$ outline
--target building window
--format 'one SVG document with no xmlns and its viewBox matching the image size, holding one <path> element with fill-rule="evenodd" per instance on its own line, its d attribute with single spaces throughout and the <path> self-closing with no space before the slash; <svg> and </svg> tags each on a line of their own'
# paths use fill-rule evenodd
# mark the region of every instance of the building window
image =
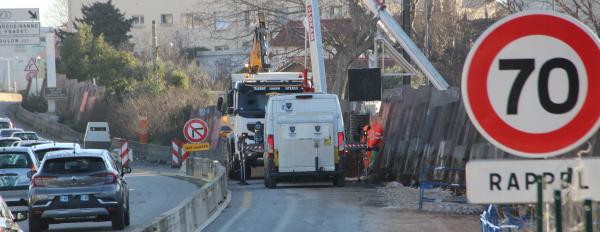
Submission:
<svg viewBox="0 0 600 232">
<path fill-rule="evenodd" d="M 342 8 L 342 6 L 331 6 L 329 10 L 330 10 L 329 14 L 331 18 L 338 18 L 343 17 Z"/>
<path fill-rule="evenodd" d="M 187 14 L 182 14 L 182 24 L 184 28 L 191 29 L 200 28 L 201 22 L 200 15 L 197 13 L 185 13 Z"/>
<path fill-rule="evenodd" d="M 173 23 L 173 15 L 171 14 L 161 14 L 161 24 L 167 24 L 172 25 Z"/>
<path fill-rule="evenodd" d="M 133 26 L 143 26 L 144 24 L 144 16 L 142 15 L 134 15 L 132 16 Z"/>
<path fill-rule="evenodd" d="M 244 24 L 245 26 L 249 26 L 251 24 L 251 20 L 250 15 L 251 17 L 250 11 L 244 11 Z"/>
<path fill-rule="evenodd" d="M 226 45 L 222 46 L 215 46 L 215 51 L 228 51 L 229 49 L 230 48 Z"/>
</svg>

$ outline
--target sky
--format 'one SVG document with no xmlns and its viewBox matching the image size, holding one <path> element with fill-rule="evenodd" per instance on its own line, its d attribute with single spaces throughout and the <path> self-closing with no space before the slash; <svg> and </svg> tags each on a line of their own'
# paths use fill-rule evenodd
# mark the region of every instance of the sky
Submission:
<svg viewBox="0 0 600 232">
<path fill-rule="evenodd" d="M 42 26 L 57 26 L 59 23 L 52 19 L 48 11 L 53 8 L 51 7 L 59 0 L 0 0 L 0 9 L 9 8 L 40 8 L 40 16 L 41 20 L 40 21 Z"/>
</svg>

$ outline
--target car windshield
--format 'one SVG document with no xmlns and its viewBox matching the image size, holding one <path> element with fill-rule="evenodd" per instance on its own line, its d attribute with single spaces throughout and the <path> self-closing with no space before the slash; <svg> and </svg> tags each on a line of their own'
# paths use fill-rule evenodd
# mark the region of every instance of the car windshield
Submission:
<svg viewBox="0 0 600 232">
<path fill-rule="evenodd" d="M 94 157 L 70 157 L 68 158 L 61 158 L 46 160 L 43 165 L 44 165 L 41 170 L 43 173 L 54 174 L 73 174 L 82 173 L 97 172 L 106 170 L 104 162 L 102 158 Z"/>
<path fill-rule="evenodd" d="M 22 152 L 2 152 L 4 153 L 0 153 L 0 169 L 24 168 L 31 168 L 31 162 L 29 158 L 28 153 Z"/>
<path fill-rule="evenodd" d="M 10 123 L 5 121 L 0 121 L 0 129 L 10 128 Z"/>
<path fill-rule="evenodd" d="M 266 94 L 247 92 L 239 92 L 238 99 L 238 114 L 243 117 L 250 118 L 263 118 L 265 114 L 265 107 L 269 98 Z"/>
<path fill-rule="evenodd" d="M 4 131 L 0 132 L 0 136 L 4 137 L 8 137 L 9 136 L 15 132 L 21 131 L 19 130 L 2 130 Z"/>
<path fill-rule="evenodd" d="M 18 140 L 7 139 L 5 140 L 0 140 L 0 147 L 8 147 L 12 146 L 12 144 L 16 141 Z"/>
<path fill-rule="evenodd" d="M 50 148 L 48 149 L 43 149 L 37 150 L 34 152 L 37 159 L 39 160 L 43 160 L 44 156 L 49 152 L 55 151 L 68 150 L 73 150 L 73 148 Z"/>
<path fill-rule="evenodd" d="M 17 137 L 23 140 L 38 140 L 38 136 L 34 133 L 17 133 L 13 136 L 16 137 Z"/>
</svg>

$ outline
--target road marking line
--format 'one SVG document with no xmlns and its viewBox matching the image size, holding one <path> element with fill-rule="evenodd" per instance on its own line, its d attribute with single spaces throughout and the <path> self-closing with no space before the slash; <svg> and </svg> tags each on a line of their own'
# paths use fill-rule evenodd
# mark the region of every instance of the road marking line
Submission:
<svg viewBox="0 0 600 232">
<path fill-rule="evenodd" d="M 277 232 L 282 231 L 286 231 L 285 228 L 289 223 L 292 219 L 293 214 L 297 206 L 297 199 L 294 197 L 290 197 L 291 191 L 288 190 L 287 199 L 287 203 L 285 209 L 285 211 L 282 216 L 280 220 L 279 219 L 277 225 L 273 231 Z"/>
<path fill-rule="evenodd" d="M 241 206 L 243 208 L 250 208 L 252 200 L 252 192 L 247 191 L 243 193 L 245 194 L 244 195 L 243 200 Z"/>
<path fill-rule="evenodd" d="M 229 227 L 231 227 L 234 223 L 238 223 L 238 219 L 248 210 L 251 204 L 252 198 L 252 192 L 246 191 L 245 190 L 244 194 L 240 209 L 238 211 L 234 216 L 230 218 L 224 226 L 223 225 L 219 231 L 220 232 L 230 232 Z"/>
</svg>

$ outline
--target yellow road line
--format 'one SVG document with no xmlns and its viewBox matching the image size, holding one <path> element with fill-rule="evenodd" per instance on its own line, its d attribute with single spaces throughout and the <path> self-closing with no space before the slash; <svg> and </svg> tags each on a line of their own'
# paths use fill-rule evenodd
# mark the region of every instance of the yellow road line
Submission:
<svg viewBox="0 0 600 232">
<path fill-rule="evenodd" d="M 252 201 L 252 192 L 248 191 L 245 191 L 244 194 L 241 206 L 241 208 L 250 208 Z"/>
</svg>

